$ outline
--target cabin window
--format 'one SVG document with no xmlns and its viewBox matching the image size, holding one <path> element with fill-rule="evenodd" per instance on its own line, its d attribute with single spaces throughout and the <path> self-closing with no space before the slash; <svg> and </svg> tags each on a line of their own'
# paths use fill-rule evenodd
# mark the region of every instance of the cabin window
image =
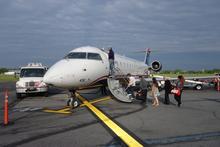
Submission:
<svg viewBox="0 0 220 147">
<path fill-rule="evenodd" d="M 84 52 L 72 52 L 68 54 L 65 58 L 66 59 L 86 59 L 86 53 Z"/>
<path fill-rule="evenodd" d="M 88 53 L 88 57 L 86 58 L 93 60 L 102 60 L 101 56 L 99 54 L 95 53 Z"/>
</svg>

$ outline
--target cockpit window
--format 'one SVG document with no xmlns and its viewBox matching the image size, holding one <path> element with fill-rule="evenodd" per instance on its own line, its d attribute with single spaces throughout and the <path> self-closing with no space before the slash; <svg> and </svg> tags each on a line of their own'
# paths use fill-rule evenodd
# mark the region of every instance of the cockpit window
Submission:
<svg viewBox="0 0 220 147">
<path fill-rule="evenodd" d="M 83 59 L 98 60 L 102 60 L 101 56 L 99 56 L 101 55 L 97 53 L 93 53 L 79 52 L 72 52 L 65 56 L 65 59 Z"/>
<path fill-rule="evenodd" d="M 72 52 L 68 54 L 65 58 L 66 59 L 86 59 L 86 53 L 84 52 Z"/>
<path fill-rule="evenodd" d="M 102 60 L 101 56 L 99 54 L 95 53 L 88 53 L 88 59 L 97 60 Z"/>
</svg>

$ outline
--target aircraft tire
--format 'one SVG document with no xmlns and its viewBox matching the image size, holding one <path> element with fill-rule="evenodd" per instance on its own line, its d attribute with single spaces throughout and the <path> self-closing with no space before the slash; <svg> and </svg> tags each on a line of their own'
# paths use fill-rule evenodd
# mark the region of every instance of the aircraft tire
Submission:
<svg viewBox="0 0 220 147">
<path fill-rule="evenodd" d="M 71 98 L 67 101 L 67 106 L 72 106 L 70 107 L 77 108 L 79 106 L 79 102 L 75 99 Z"/>
<path fill-rule="evenodd" d="M 77 100 L 73 102 L 73 107 L 75 108 L 79 106 L 79 102 Z"/>
</svg>

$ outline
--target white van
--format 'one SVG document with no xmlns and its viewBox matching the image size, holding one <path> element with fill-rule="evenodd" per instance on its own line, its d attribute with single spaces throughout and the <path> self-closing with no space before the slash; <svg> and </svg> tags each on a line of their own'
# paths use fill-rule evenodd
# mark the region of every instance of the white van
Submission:
<svg viewBox="0 0 220 147">
<path fill-rule="evenodd" d="M 24 95 L 25 95 L 29 93 L 42 93 L 46 96 L 48 96 L 48 85 L 43 82 L 43 77 L 47 70 L 47 67 L 41 65 L 43 64 L 40 63 L 31 63 L 24 67 L 21 67 L 19 81 L 16 82 L 16 92 L 17 98 L 21 98 L 23 94 Z"/>
</svg>

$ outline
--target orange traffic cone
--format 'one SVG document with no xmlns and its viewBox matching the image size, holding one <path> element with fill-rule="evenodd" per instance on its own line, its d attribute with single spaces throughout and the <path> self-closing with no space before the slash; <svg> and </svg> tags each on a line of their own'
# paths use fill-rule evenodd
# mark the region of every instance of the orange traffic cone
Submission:
<svg viewBox="0 0 220 147">
<path fill-rule="evenodd" d="M 217 82 L 217 91 L 220 91 L 220 81 L 218 77 Z"/>
<path fill-rule="evenodd" d="M 5 97 L 4 106 L 4 125 L 8 125 L 9 121 L 8 120 L 8 92 L 6 89 L 5 93 Z"/>
</svg>

